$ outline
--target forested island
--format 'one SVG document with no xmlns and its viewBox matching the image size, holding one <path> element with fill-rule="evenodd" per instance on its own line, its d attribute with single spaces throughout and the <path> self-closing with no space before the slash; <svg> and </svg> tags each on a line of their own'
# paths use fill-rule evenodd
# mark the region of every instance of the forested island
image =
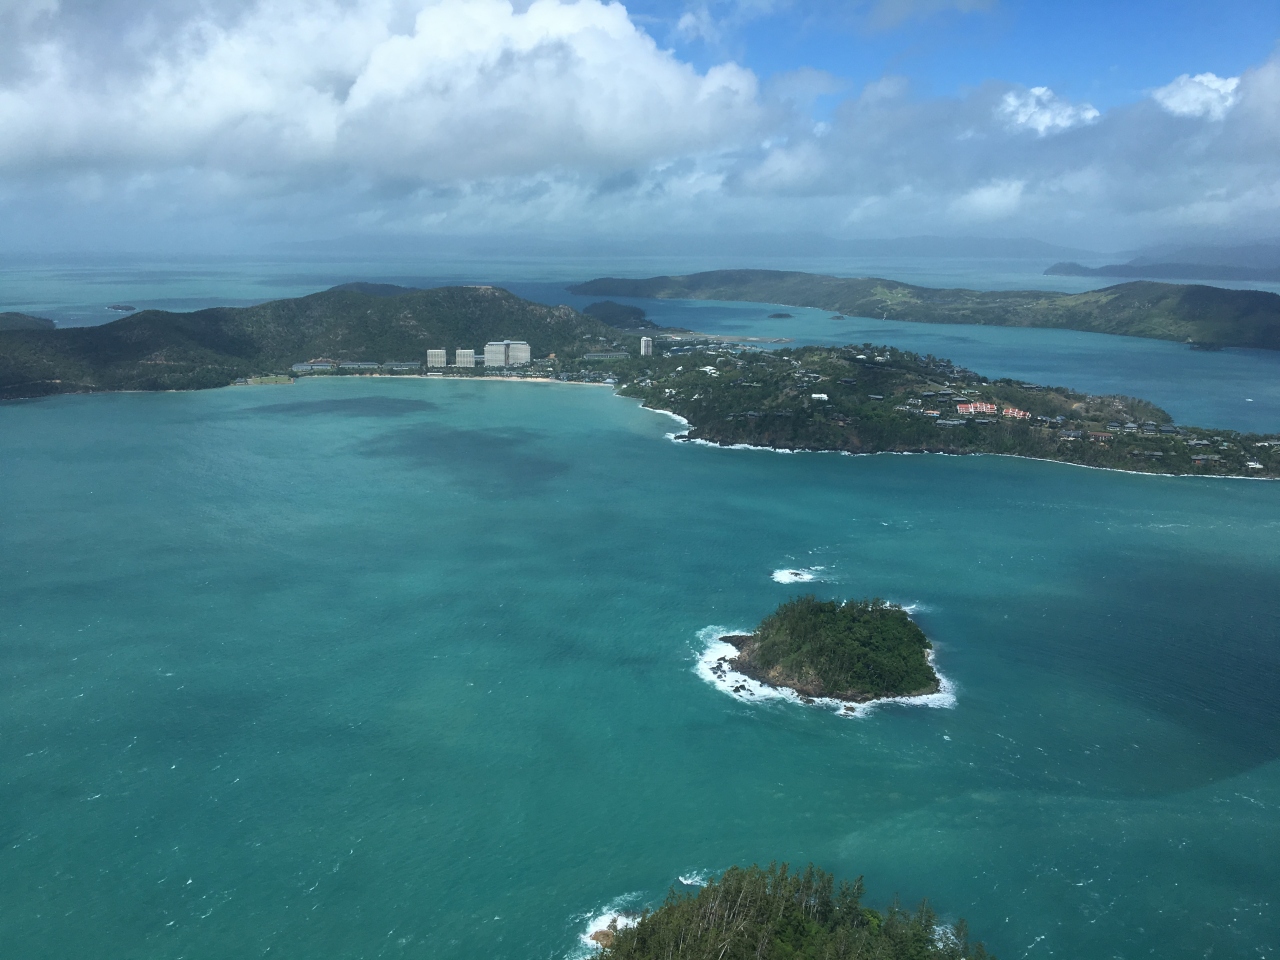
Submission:
<svg viewBox="0 0 1280 960">
<path fill-rule="evenodd" d="M 762 958 L 790 958 L 794 960 L 984 960 L 990 956 L 981 943 L 971 943 L 963 919 L 952 927 L 944 926 L 926 902 L 912 913 L 893 903 L 884 913 L 862 905 L 863 879 L 835 884 L 833 876 L 810 865 L 804 871 L 792 873 L 785 864 L 767 867 L 732 868 L 691 896 L 671 892 L 661 907 L 640 917 L 634 925 L 619 929 L 617 925 L 596 936 L 603 946 L 600 960 L 758 960 Z"/>
<path fill-rule="evenodd" d="M 879 278 L 842 278 L 797 272 L 758 270 L 719 270 L 684 276 L 666 276 L 643 279 L 600 278 L 569 288 L 583 295 L 745 301 L 818 308 L 846 315 L 920 322 L 1059 328 L 1215 345 L 1280 349 L 1280 294 L 1258 291 L 1138 281 L 1073 295 L 1049 291 L 983 291 L 927 288 Z"/>
<path fill-rule="evenodd" d="M 788 688 L 808 698 L 827 698 L 856 704 L 889 697 L 921 696 L 937 692 L 941 683 L 930 661 L 931 642 L 902 608 L 877 599 L 837 603 L 807 595 L 785 602 L 750 635 L 731 635 L 720 638 L 738 648 L 738 656 L 727 662 L 729 668 L 771 686 Z"/>
<path fill-rule="evenodd" d="M 742 351 L 707 343 L 698 354 L 639 358 L 613 365 L 623 394 L 684 418 L 690 425 L 680 439 L 788 450 L 838 451 L 849 453 L 995 453 L 1149 473 L 1280 477 L 1280 434 L 1248 434 L 1173 424 L 1168 413 L 1147 401 L 1122 395 L 1099 396 L 1005 379 L 990 380 L 943 359 L 871 344 L 841 347 L 811 346 L 764 351 Z"/>
</svg>

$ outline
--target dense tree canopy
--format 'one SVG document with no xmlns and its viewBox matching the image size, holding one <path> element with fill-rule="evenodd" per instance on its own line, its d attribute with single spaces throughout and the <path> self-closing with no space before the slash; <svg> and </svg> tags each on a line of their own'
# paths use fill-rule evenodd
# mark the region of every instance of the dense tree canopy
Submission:
<svg viewBox="0 0 1280 960">
<path fill-rule="evenodd" d="M 635 926 L 617 931 L 600 960 L 980 960 L 989 956 L 980 943 L 970 943 L 963 920 L 952 927 L 942 926 L 926 902 L 912 913 L 893 905 L 884 914 L 862 906 L 863 880 L 836 885 L 832 876 L 810 865 L 802 872 L 791 873 L 786 865 L 729 869 L 719 880 L 710 882 L 695 895 L 681 896 L 673 891 L 658 910 L 644 915 Z"/>
<path fill-rule="evenodd" d="M 901 608 L 877 599 L 845 602 L 821 601 L 809 594 L 784 603 L 761 623 L 748 650 L 752 665 L 767 675 L 793 679 L 807 685 L 820 685 L 820 693 L 837 696 L 879 696 L 915 693 L 933 688 L 938 680 L 925 654 L 932 646 L 923 632 Z"/>
</svg>

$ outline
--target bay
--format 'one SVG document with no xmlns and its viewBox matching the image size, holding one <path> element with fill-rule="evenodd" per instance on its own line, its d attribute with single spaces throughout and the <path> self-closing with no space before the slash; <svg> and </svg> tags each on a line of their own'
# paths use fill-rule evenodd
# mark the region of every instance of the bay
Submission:
<svg viewBox="0 0 1280 960">
<path fill-rule="evenodd" d="M 995 457 L 781 455 L 671 444 L 672 421 L 596 387 L 541 384 L 344 379 L 180 394 L 69 397 L 1 406 L 0 522 L 0 939 L 15 956 L 561 957 L 578 954 L 587 920 L 610 904 L 654 904 L 679 877 L 751 861 L 812 860 L 845 876 L 866 873 L 871 901 L 931 899 L 949 920 L 962 915 L 1000 956 L 1265 956 L 1277 941 L 1280 710 L 1273 695 L 1280 672 L 1280 486 L 1259 482 L 1137 476 Z M 857 721 L 794 705 L 742 705 L 699 680 L 693 667 L 708 626 L 744 628 L 802 589 L 836 597 L 879 595 L 914 607 L 958 693 L 954 709 L 885 708 Z M 776 584 L 773 570 L 812 568 L 813 584 Z"/>
</svg>

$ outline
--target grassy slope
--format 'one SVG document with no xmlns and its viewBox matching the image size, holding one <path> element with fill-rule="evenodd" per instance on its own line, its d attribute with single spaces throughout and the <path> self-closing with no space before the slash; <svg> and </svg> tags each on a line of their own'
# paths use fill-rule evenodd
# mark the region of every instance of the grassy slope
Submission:
<svg viewBox="0 0 1280 960">
<path fill-rule="evenodd" d="M 321 356 L 345 360 L 424 360 L 427 348 L 476 348 L 493 339 L 527 339 L 534 355 L 581 352 L 587 338 L 619 336 L 616 330 L 568 309 L 540 306 L 495 288 L 451 287 L 384 297 L 342 289 L 245 308 L 216 308 L 190 313 L 146 311 L 96 327 L 0 332 L 0 398 L 80 391 L 134 389 L 194 389 L 224 385 L 237 377 L 288 371 L 290 364 Z"/>
<path fill-rule="evenodd" d="M 1207 286 L 1135 281 L 1075 295 L 1044 291 L 981 291 L 925 288 L 878 278 L 840 278 L 794 272 L 754 270 L 725 270 L 680 277 L 659 277 L 642 280 L 603 278 L 570 289 L 585 295 L 752 301 L 814 307 L 853 316 L 885 317 L 902 321 L 1066 328 L 1104 333 L 1280 350 L 1280 295 L 1265 292 L 1230 290 Z"/>
</svg>

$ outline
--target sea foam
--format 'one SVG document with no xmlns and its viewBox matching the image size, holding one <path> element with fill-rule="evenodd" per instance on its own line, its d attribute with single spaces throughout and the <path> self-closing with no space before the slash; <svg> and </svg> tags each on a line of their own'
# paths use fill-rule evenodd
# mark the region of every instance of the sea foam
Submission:
<svg viewBox="0 0 1280 960">
<path fill-rule="evenodd" d="M 785 568 L 774 570 L 770 576 L 774 581 L 783 584 L 789 584 L 807 582 L 812 582 L 819 579 L 819 574 L 826 568 L 819 566 L 805 568 Z"/>
</svg>

